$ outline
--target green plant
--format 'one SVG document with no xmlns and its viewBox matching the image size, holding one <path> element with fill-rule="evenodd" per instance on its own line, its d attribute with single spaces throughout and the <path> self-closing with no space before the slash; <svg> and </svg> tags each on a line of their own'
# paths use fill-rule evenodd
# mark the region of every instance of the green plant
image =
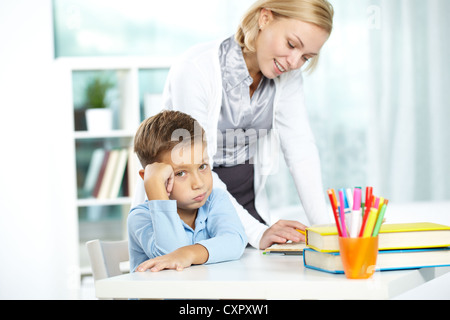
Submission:
<svg viewBox="0 0 450 320">
<path fill-rule="evenodd" d="M 107 80 L 102 79 L 97 77 L 91 81 L 87 87 L 86 92 L 87 108 L 106 108 L 105 99 L 106 93 L 109 89 L 113 87 L 113 83 Z"/>
</svg>

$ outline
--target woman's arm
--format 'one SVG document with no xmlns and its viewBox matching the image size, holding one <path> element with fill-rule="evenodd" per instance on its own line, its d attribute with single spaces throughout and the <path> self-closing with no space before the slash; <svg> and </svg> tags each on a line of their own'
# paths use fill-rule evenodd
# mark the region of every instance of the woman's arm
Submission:
<svg viewBox="0 0 450 320">
<path fill-rule="evenodd" d="M 281 147 L 287 164 L 292 175 L 302 204 L 309 221 L 313 224 L 322 224 L 330 222 L 330 218 L 327 213 L 327 209 L 323 187 L 320 160 L 318 151 L 312 131 L 310 126 L 303 93 L 303 80 L 300 70 L 295 72 L 291 75 L 291 79 L 287 79 L 279 103 L 279 108 L 275 120 L 280 139 Z"/>
</svg>

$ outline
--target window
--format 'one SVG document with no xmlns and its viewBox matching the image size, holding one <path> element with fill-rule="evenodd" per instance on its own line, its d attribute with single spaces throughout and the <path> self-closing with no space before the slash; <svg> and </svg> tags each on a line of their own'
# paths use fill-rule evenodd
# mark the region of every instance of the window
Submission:
<svg viewBox="0 0 450 320">
<path fill-rule="evenodd" d="M 442 16 L 449 8 L 448 1 L 411 1 L 406 4 L 397 0 L 389 2 L 374 0 L 354 1 L 350 6 L 347 0 L 334 0 L 335 22 L 333 34 L 322 51 L 318 69 L 312 75 L 305 75 L 305 94 L 311 122 L 322 161 L 324 189 L 372 185 L 384 195 L 409 201 L 418 200 L 449 199 L 449 168 L 445 163 L 448 153 L 445 143 L 448 132 L 442 119 L 448 118 L 448 108 L 443 107 L 449 93 L 440 87 L 445 86 L 448 72 L 433 73 L 433 70 L 448 70 L 448 63 L 444 58 L 449 49 L 442 30 L 448 30 L 449 20 Z M 54 0 L 55 57 L 119 56 L 176 57 L 195 43 L 213 40 L 233 34 L 242 15 L 255 0 L 194 0 L 190 1 L 172 0 L 161 1 L 145 0 L 113 1 L 101 0 Z M 278 175 L 269 177 L 269 193 L 272 207 L 298 204 L 298 198 L 290 176 L 284 166 Z M 140 85 L 141 114 L 145 116 L 153 112 L 145 109 L 145 101 L 158 98 L 167 75 L 167 69 L 155 70 L 143 70 L 139 71 Z M 427 133 L 408 140 L 395 130 L 397 123 L 380 123 L 385 119 L 392 120 L 410 108 L 402 99 L 407 96 L 416 97 L 416 115 L 426 114 L 426 118 L 409 117 L 412 133 L 419 127 L 427 129 Z M 402 83 L 406 89 L 403 75 L 414 74 L 415 70 L 421 71 L 420 90 L 393 92 L 382 83 L 391 83 L 393 88 Z M 403 197 L 402 190 L 407 172 L 411 168 L 413 175 L 407 196 Z M 420 69 L 406 63 L 405 57 L 422 59 Z M 401 151 L 394 141 L 410 144 L 411 153 Z M 433 194 L 420 191 L 433 185 L 440 185 L 439 193 Z M 417 147 L 433 145 L 427 153 L 418 154 Z M 427 109 L 433 102 L 438 113 L 431 115 Z M 433 158 L 441 169 L 434 169 L 428 165 Z M 424 126 L 421 121 L 427 118 L 435 123 Z M 81 80 L 75 84 L 77 90 L 85 85 Z M 375 118 L 379 111 L 384 113 L 382 118 Z M 433 43 L 444 47 L 433 49 Z M 438 133 L 436 128 L 444 128 L 443 133 Z M 398 66 L 394 73 L 389 66 Z M 404 161 L 413 157 L 416 162 Z M 410 42 L 414 33 L 415 43 Z M 402 169 L 402 163 L 409 164 Z M 424 42 L 422 49 L 417 46 Z M 415 89 L 414 82 L 409 88 Z M 398 123 L 403 124 L 401 116 Z"/>
</svg>

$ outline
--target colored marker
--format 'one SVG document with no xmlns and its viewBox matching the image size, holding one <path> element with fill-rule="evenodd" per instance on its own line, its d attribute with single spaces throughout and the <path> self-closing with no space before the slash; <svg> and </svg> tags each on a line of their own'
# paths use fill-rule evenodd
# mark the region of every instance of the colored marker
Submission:
<svg viewBox="0 0 450 320">
<path fill-rule="evenodd" d="M 366 187 L 365 209 L 364 212 L 361 228 L 359 235 L 359 237 L 363 237 L 363 235 L 367 221 L 370 211 L 371 205 L 373 201 L 372 198 L 374 197 L 372 196 L 373 188 L 371 187 Z"/>
<path fill-rule="evenodd" d="M 340 210 L 340 216 L 341 226 L 342 236 L 344 237 L 348 237 L 345 220 L 344 203 L 345 203 L 344 199 L 344 195 L 342 190 L 339 190 L 339 194 L 340 204 L 339 208 Z"/>
<path fill-rule="evenodd" d="M 348 228 L 349 228 L 351 220 L 350 216 L 351 212 L 351 208 L 349 204 L 348 198 L 346 195 L 346 191 L 345 189 L 341 189 L 343 195 L 344 205 L 345 223 L 347 227 Z"/>
<path fill-rule="evenodd" d="M 385 214 L 386 209 L 389 201 L 387 200 L 386 199 L 382 207 L 378 216 L 376 224 L 374 228 L 373 235 L 371 236 L 376 237 L 377 237 L 379 233 Z"/>
<path fill-rule="evenodd" d="M 348 205 L 349 208 L 352 209 L 353 205 L 354 196 L 351 190 L 351 188 L 347 188 L 346 191 L 346 198 Z"/>
<path fill-rule="evenodd" d="M 350 234 L 351 219 L 351 215 L 353 206 L 353 202 L 354 198 L 351 188 L 347 188 L 346 191 L 346 195 L 345 199 L 347 203 L 348 207 L 346 214 L 346 221 L 347 227 Z"/>
<path fill-rule="evenodd" d="M 385 199 L 382 197 L 379 198 L 379 203 L 377 217 L 378 219 L 378 216 L 381 210 L 383 203 L 384 205 Z"/>
<path fill-rule="evenodd" d="M 338 210 L 336 197 L 335 193 L 333 189 L 329 189 L 327 192 L 329 197 L 333 212 L 333 214 L 336 224 L 339 236 L 342 237 L 342 233 L 339 220 L 339 214 Z"/>
<path fill-rule="evenodd" d="M 372 198 L 373 192 L 373 188 L 371 187 L 366 187 L 366 193 L 365 197 L 366 201 L 366 205 L 370 205 L 368 206 L 370 207 L 372 203 L 369 200 L 368 202 L 368 198 L 370 200 Z"/>
<path fill-rule="evenodd" d="M 362 216 L 361 215 L 361 188 L 356 187 L 354 190 L 353 201 L 353 209 L 351 213 L 350 237 L 354 238 L 358 237 L 358 233 L 361 227 Z"/>
<path fill-rule="evenodd" d="M 374 229 L 378 214 L 380 198 L 376 197 L 375 196 L 375 200 L 374 204 L 370 210 L 369 216 L 368 216 L 366 224 L 363 235 L 363 238 L 367 238 L 371 237 Z"/>
<path fill-rule="evenodd" d="M 383 205 L 385 200 L 383 199 L 385 198 L 381 197 L 379 198 L 379 202 L 378 209 L 376 219 L 374 226 L 375 229 L 375 225 L 377 221 Z"/>
</svg>

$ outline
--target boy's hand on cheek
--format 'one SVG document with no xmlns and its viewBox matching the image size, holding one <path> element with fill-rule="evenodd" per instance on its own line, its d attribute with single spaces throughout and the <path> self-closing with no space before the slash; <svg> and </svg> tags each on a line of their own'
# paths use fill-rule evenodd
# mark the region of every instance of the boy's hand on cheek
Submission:
<svg viewBox="0 0 450 320">
<path fill-rule="evenodd" d="M 155 162 L 146 166 L 143 173 L 144 185 L 147 194 L 148 200 L 168 200 L 173 188 L 174 178 L 174 172 L 172 167 L 168 164 Z"/>
</svg>

